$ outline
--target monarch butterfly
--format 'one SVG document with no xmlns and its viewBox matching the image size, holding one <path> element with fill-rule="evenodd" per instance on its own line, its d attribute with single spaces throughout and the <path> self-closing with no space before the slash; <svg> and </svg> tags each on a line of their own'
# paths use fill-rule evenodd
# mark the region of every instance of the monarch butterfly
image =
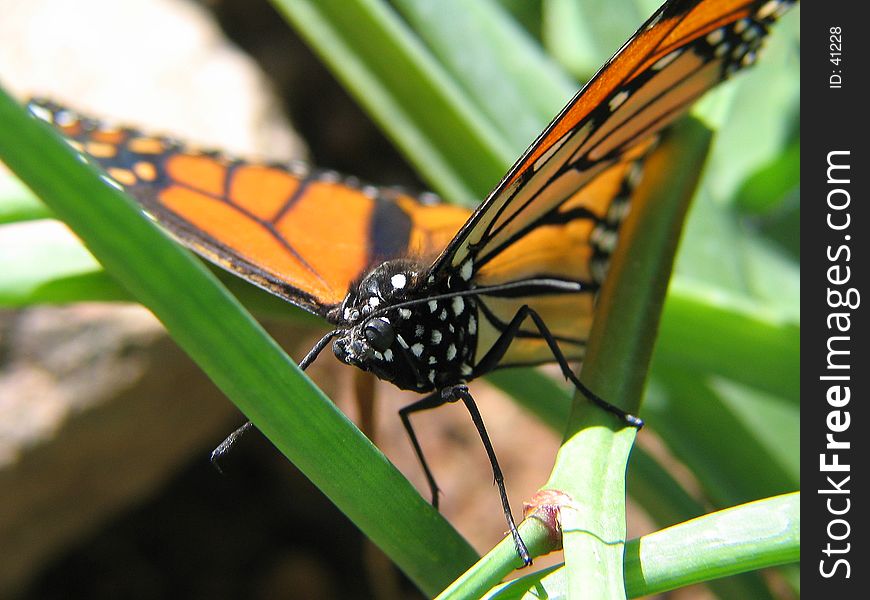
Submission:
<svg viewBox="0 0 870 600">
<path fill-rule="evenodd" d="M 565 107 L 474 212 L 367 185 L 298 163 L 283 165 L 244 162 L 124 128 L 109 127 L 48 101 L 33 100 L 29 107 L 36 116 L 56 125 L 74 146 L 103 166 L 110 181 L 137 198 L 148 213 L 183 243 L 211 261 L 299 307 L 321 316 L 335 326 L 299 363 L 304 370 L 331 341 L 336 357 L 405 389 L 429 394 L 399 412 L 437 503 L 437 487 L 410 422 L 412 413 L 461 400 L 470 412 L 490 458 L 508 524 L 519 555 L 527 565 L 532 561 L 513 519 L 499 466 L 467 383 L 495 368 L 557 361 L 566 377 L 594 403 L 638 428 L 643 422 L 594 394 L 573 374 L 568 361 L 583 359 L 585 338 L 594 316 L 594 299 L 605 277 L 619 229 L 641 175 L 641 164 L 654 149 L 659 133 L 703 93 L 753 61 L 769 26 L 794 0 L 668 0 Z"/>
</svg>

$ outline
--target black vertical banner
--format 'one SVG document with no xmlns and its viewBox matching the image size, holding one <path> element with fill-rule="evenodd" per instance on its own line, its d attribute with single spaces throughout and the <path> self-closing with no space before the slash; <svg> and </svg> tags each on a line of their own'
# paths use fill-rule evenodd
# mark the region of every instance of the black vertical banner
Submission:
<svg viewBox="0 0 870 600">
<path fill-rule="evenodd" d="M 870 265 L 866 239 L 868 235 L 867 181 L 870 176 L 867 138 L 870 104 L 866 81 L 870 58 L 867 22 L 862 14 L 865 3 L 846 0 L 802 3 L 802 89 L 801 108 L 802 152 L 801 161 L 802 199 L 801 232 L 802 278 L 802 458 L 802 591 L 808 598 L 855 598 L 864 594 L 868 565 L 866 514 L 868 507 L 868 453 L 867 406 L 870 372 L 867 350 L 870 334 L 865 313 L 867 271 Z"/>
</svg>

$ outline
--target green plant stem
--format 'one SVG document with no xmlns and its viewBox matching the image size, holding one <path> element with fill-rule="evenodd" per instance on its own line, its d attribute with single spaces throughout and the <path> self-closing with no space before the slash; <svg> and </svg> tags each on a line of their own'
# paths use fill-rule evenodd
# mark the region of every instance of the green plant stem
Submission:
<svg viewBox="0 0 870 600">
<path fill-rule="evenodd" d="M 626 593 L 631 598 L 661 593 L 700 582 L 712 582 L 716 579 L 768 567 L 796 563 L 800 558 L 800 494 L 796 492 L 752 502 L 699 517 L 627 542 L 624 562 Z M 494 588 L 479 597 L 494 600 L 517 599 L 523 597 L 526 590 L 534 589 L 539 597 L 565 597 L 568 574 L 563 564 L 530 574 Z"/>
<path fill-rule="evenodd" d="M 517 555 L 516 549 L 511 538 L 507 536 L 476 563 L 437 596 L 437 600 L 462 600 L 481 597 L 488 590 L 495 586 L 516 569 L 522 567 L 522 562 Z M 555 550 L 550 530 L 536 519 L 527 519 L 519 525 L 519 531 L 531 554 L 537 557 Z"/>
<path fill-rule="evenodd" d="M 645 163 L 646 178 L 633 201 L 633 211 L 622 227 L 620 243 L 611 261 L 609 276 L 598 299 L 597 314 L 591 332 L 580 379 L 603 398 L 629 412 L 637 414 L 656 337 L 657 327 L 682 223 L 710 142 L 710 132 L 696 121 L 684 120 Z M 573 499 L 570 509 L 561 509 L 565 558 L 569 566 L 568 591 L 573 597 L 604 598 L 624 598 L 622 565 L 625 534 L 625 469 L 636 430 L 624 426 L 599 409 L 590 410 L 590 403 L 577 393 L 567 425 L 565 437 L 546 487 L 564 492 Z"/>
<path fill-rule="evenodd" d="M 665 529 L 632 541 L 626 546 L 626 588 L 630 597 L 654 594 L 699 582 L 767 567 L 800 561 L 800 493 L 796 492 L 730 508 Z"/>
</svg>

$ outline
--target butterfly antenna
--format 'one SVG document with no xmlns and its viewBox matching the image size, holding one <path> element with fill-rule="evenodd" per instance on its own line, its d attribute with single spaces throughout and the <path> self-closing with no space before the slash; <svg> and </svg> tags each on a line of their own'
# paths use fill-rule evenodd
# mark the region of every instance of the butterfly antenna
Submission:
<svg viewBox="0 0 870 600">
<path fill-rule="evenodd" d="M 318 356 L 321 352 L 328 344 L 332 339 L 345 331 L 344 329 L 337 329 L 329 332 L 322 337 L 298 364 L 299 368 L 304 371 Z"/>
<path fill-rule="evenodd" d="M 220 460 L 230 451 L 233 446 L 244 433 L 253 427 L 252 421 L 246 421 L 243 425 L 234 431 L 222 442 L 213 450 L 210 456 L 210 461 L 214 467 L 219 473 L 224 474 L 220 464 Z M 299 368 L 304 371 L 319 355 L 332 339 L 345 330 L 338 329 L 329 332 L 321 338 L 298 364 Z"/>
<path fill-rule="evenodd" d="M 388 305 L 378 309 L 367 315 L 368 320 L 382 315 L 392 310 L 403 308 L 429 302 L 450 299 L 457 297 L 473 296 L 528 289 L 529 287 L 536 288 L 544 288 L 565 293 L 575 293 L 584 292 L 594 287 L 594 284 L 584 284 L 579 282 L 548 278 L 538 278 L 510 282 L 508 283 L 489 286 L 482 286 L 419 298 Z"/>
</svg>

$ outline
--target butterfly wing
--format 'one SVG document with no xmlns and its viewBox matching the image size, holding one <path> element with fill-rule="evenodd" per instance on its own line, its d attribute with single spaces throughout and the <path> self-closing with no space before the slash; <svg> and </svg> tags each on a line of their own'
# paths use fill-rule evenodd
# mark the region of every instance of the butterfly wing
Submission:
<svg viewBox="0 0 870 600">
<path fill-rule="evenodd" d="M 585 292 L 559 295 L 530 286 L 527 292 L 513 290 L 510 295 L 480 294 L 481 323 L 477 356 L 485 353 L 521 305 L 528 304 L 542 315 L 567 356 L 580 359 L 594 310 L 594 297 L 615 239 L 619 219 L 609 216 L 611 207 L 632 190 L 630 174 L 654 145 L 658 134 L 683 113 L 699 96 L 753 61 L 770 24 L 792 4 L 792 0 L 672 0 L 664 4 L 598 72 L 522 156 L 431 267 L 430 275 L 437 277 L 465 271 L 477 287 L 548 277 L 580 283 Z M 499 365 L 542 362 L 551 356 L 539 333 L 529 323 L 514 342 Z M 567 240 L 575 251 L 562 253 Z"/>
<path fill-rule="evenodd" d="M 542 296 L 535 290 L 507 299 L 485 296 L 483 333 L 495 334 L 503 328 L 504 319 L 523 302 L 553 317 L 556 336 L 573 342 L 568 356 L 580 356 L 581 339 L 574 337 L 587 331 L 592 312 L 592 298 L 602 275 L 618 224 L 611 215 L 611 205 L 618 206 L 632 168 L 654 144 L 655 135 L 706 90 L 751 61 L 768 24 L 783 11 L 789 0 L 672 0 L 664 5 L 577 95 L 529 149 L 471 218 L 465 209 L 419 201 L 398 191 L 363 185 L 330 172 L 313 171 L 300 164 L 281 165 L 249 163 L 185 147 L 169 139 L 151 137 L 130 129 L 108 128 L 52 103 L 31 102 L 31 111 L 53 124 L 106 170 L 110 178 L 142 202 L 148 214 L 194 251 L 249 281 L 309 311 L 325 316 L 342 301 L 349 288 L 373 265 L 392 258 L 409 257 L 423 260 L 440 254 L 430 271 L 435 274 L 454 271 L 471 258 L 474 282 L 479 286 L 549 275 L 587 284 L 579 324 L 577 300 Z M 543 353 L 524 351 L 520 343 L 504 363 L 544 360 Z M 530 347 L 541 345 L 533 332 L 520 332 Z M 568 243 L 584 259 L 565 253 Z"/>
<path fill-rule="evenodd" d="M 150 137 L 132 129 L 108 127 L 51 102 L 35 100 L 28 105 L 32 113 L 54 124 L 78 149 L 95 160 L 117 184 L 140 201 L 149 215 L 188 247 L 218 265 L 304 309 L 324 316 L 344 299 L 350 286 L 373 265 L 400 256 L 431 260 L 449 243 L 471 212 L 428 199 L 421 201 L 397 190 L 364 185 L 329 171 L 317 171 L 300 162 L 286 165 L 248 163 L 211 152 L 201 152 L 166 138 Z"/>
<path fill-rule="evenodd" d="M 534 228 L 509 242 L 506 248 L 492 254 L 492 258 L 480 263 L 475 279 L 483 285 L 494 286 L 525 279 L 545 278 L 581 282 L 584 292 L 571 294 L 553 293 L 531 286 L 505 295 L 491 294 L 479 296 L 478 356 L 493 345 L 521 306 L 528 305 L 540 315 L 555 336 L 564 354 L 570 359 L 581 359 L 585 353 L 586 334 L 591 328 L 596 295 L 606 274 L 610 255 L 616 243 L 618 229 L 643 179 L 642 167 L 646 154 L 622 161 L 606 169 L 572 197 L 537 222 Z M 527 320 L 499 363 L 500 367 L 537 364 L 552 361 L 552 352 L 534 324 Z"/>
</svg>

